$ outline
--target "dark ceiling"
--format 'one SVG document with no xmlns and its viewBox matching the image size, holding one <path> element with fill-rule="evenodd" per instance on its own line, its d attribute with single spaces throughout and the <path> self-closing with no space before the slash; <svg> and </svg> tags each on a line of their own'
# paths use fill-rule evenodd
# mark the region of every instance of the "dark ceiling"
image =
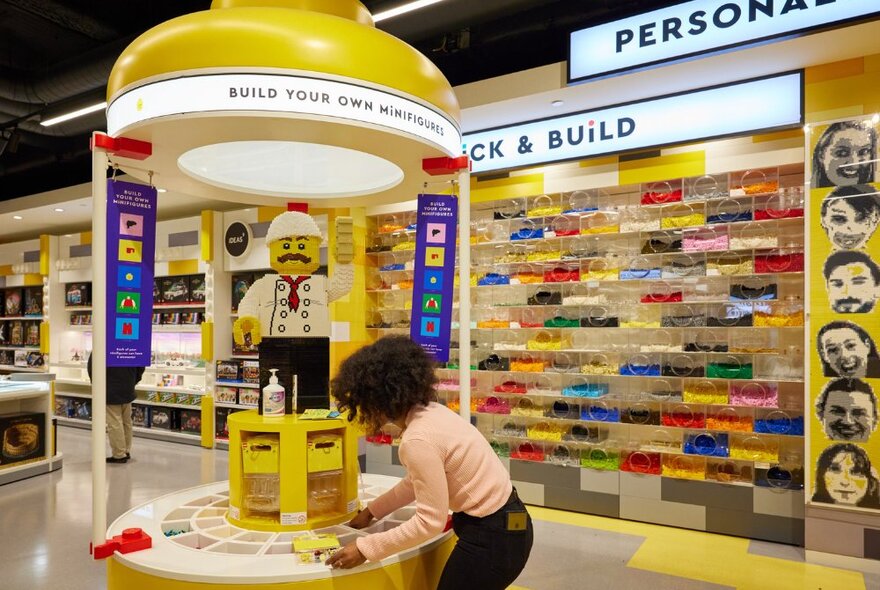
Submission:
<svg viewBox="0 0 880 590">
<path fill-rule="evenodd" d="M 116 57 L 133 38 L 157 24 L 183 14 L 209 8 L 210 0 L 0 0 L 0 201 L 86 182 L 91 173 L 87 138 L 92 130 L 106 128 L 103 113 L 96 113 L 50 127 L 40 127 L 38 120 L 102 101 L 106 80 Z M 422 10 L 381 22 L 378 26 L 410 43 L 435 62 L 453 86 L 566 60 L 568 31 L 681 2 L 675 0 L 447 0 Z M 363 2 L 374 14 L 409 0 L 367 0 Z"/>
</svg>

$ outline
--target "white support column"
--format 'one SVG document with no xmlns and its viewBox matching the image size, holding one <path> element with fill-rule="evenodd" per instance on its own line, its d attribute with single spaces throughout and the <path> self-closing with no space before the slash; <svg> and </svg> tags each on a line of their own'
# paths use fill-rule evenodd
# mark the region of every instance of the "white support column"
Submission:
<svg viewBox="0 0 880 590">
<path fill-rule="evenodd" d="M 106 422 L 106 267 L 107 245 L 106 217 L 107 213 L 107 186 L 106 173 L 109 162 L 107 153 L 103 148 L 94 147 L 92 154 L 92 191 L 93 203 L 92 226 L 92 323 L 93 331 L 91 387 L 92 391 L 92 546 L 103 543 L 106 538 L 107 523 L 105 434 Z"/>
<path fill-rule="evenodd" d="M 463 418 L 470 421 L 471 387 L 471 375 L 470 371 L 471 357 L 470 272 L 470 174 L 468 170 L 464 170 L 459 173 L 458 179 L 459 185 L 459 253 L 460 274 L 459 297 L 459 376 L 460 398 L 460 413 Z"/>
</svg>

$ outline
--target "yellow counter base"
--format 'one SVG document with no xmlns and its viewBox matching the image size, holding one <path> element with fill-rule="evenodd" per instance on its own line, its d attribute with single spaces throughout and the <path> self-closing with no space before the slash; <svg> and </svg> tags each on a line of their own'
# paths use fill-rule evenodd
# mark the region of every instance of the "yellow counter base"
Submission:
<svg viewBox="0 0 880 590">
<path fill-rule="evenodd" d="M 306 581 L 271 584 L 272 590 L 296 589 L 301 590 L 432 590 L 436 588 L 447 559 L 455 544 L 455 536 L 450 536 L 433 548 L 396 563 L 391 563 L 375 569 L 364 570 L 364 566 L 345 573 L 338 571 L 328 578 Z M 113 557 L 107 561 L 107 590 L 196 590 L 209 588 L 220 590 L 250 590 L 267 588 L 267 584 L 233 584 L 194 582 L 173 580 L 143 573 L 122 564 Z M 296 567 L 291 557 L 291 568 Z"/>
<path fill-rule="evenodd" d="M 386 531 L 400 525 L 415 514 L 415 506 L 403 507 L 360 531 L 342 524 L 324 528 L 299 531 L 255 531 L 237 526 L 225 516 L 230 499 L 228 482 L 216 482 L 178 491 L 135 507 L 118 518 L 107 530 L 107 539 L 120 534 L 126 528 L 140 528 L 153 538 L 153 548 L 126 554 L 117 553 L 108 560 L 108 589 L 115 590 L 205 588 L 264 588 L 268 589 L 301 588 L 426 590 L 435 588 L 455 540 L 452 530 L 442 533 L 413 548 L 376 563 L 368 563 L 351 570 L 332 570 L 320 562 L 301 563 L 294 551 L 294 539 L 311 539 L 320 534 L 335 534 L 341 544 L 347 544 L 364 535 Z M 358 501 L 366 504 L 399 483 L 399 478 L 365 473 L 357 493 Z"/>
</svg>

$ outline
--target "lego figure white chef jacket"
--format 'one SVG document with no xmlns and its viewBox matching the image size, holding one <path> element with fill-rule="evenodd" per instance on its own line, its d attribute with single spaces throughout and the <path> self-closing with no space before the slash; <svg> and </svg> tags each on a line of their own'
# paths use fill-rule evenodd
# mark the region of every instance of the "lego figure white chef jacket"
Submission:
<svg viewBox="0 0 880 590">
<path fill-rule="evenodd" d="M 324 238 L 313 218 L 305 213 L 290 211 L 280 215 L 272 221 L 266 237 L 272 269 L 280 273 L 267 275 L 251 285 L 238 307 L 239 315 L 233 331 L 235 341 L 241 345 L 248 339 L 259 348 L 261 387 L 268 383 L 269 369 L 278 369 L 279 382 L 286 390 L 288 399 L 298 397 L 297 412 L 312 407 L 329 407 L 329 353 L 330 321 L 328 304 L 350 292 L 354 280 L 353 255 L 353 230 L 351 217 L 336 218 L 336 265 L 331 278 L 312 274 L 320 267 L 320 246 Z"/>
</svg>

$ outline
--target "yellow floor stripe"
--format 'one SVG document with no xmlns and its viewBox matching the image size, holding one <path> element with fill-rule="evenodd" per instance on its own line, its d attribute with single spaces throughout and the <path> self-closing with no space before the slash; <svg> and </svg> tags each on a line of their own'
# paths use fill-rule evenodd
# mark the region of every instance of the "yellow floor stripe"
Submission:
<svg viewBox="0 0 880 590">
<path fill-rule="evenodd" d="M 771 588 L 778 590 L 846 588 L 850 590 L 865 590 L 864 577 L 858 572 L 752 554 L 748 552 L 749 543 L 747 539 L 614 519 L 530 506 L 529 511 L 533 519 L 646 537 L 645 541 L 626 565 L 638 569 L 729 586 L 744 590 Z"/>
</svg>

